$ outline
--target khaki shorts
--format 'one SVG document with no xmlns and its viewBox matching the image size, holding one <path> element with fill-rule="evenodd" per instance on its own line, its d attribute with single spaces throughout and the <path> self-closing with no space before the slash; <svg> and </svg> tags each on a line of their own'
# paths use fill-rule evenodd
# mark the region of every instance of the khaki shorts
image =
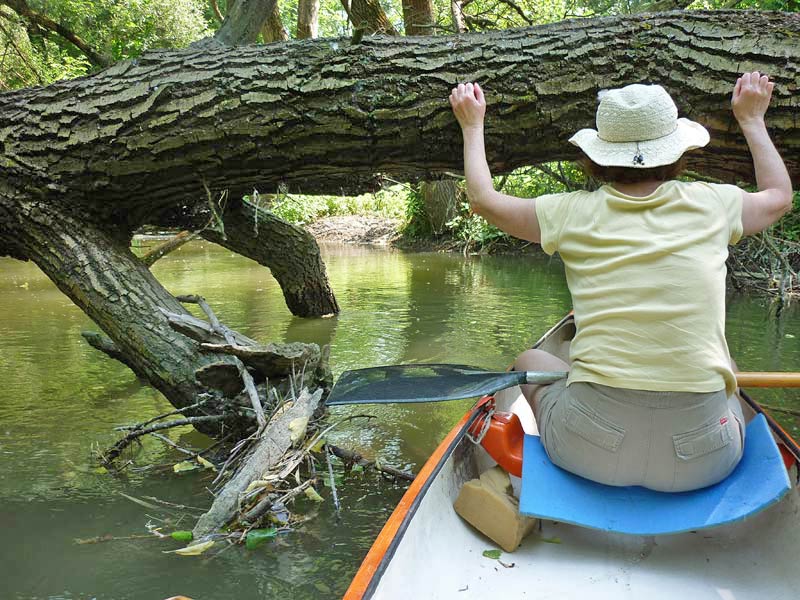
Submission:
<svg viewBox="0 0 800 600">
<path fill-rule="evenodd" d="M 606 484 L 620 486 L 637 485 L 660 491 L 683 491 L 701 488 L 722 480 L 733 470 L 741 458 L 744 440 L 744 419 L 738 399 L 735 395 L 728 398 L 724 391 L 708 393 L 660 392 L 622 389 L 576 381 L 567 387 L 565 378 L 546 387 L 540 396 L 535 415 L 544 447 L 554 464 L 589 479 Z"/>
</svg>

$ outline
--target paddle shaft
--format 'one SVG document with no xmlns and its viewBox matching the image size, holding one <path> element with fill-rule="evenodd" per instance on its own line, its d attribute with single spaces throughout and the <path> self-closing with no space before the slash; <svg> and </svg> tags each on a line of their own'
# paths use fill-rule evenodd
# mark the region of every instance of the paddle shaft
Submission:
<svg viewBox="0 0 800 600">
<path fill-rule="evenodd" d="M 738 385 L 741 387 L 760 387 L 764 388 L 775 387 L 800 387 L 800 373 L 796 372 L 735 372 Z"/>
</svg>

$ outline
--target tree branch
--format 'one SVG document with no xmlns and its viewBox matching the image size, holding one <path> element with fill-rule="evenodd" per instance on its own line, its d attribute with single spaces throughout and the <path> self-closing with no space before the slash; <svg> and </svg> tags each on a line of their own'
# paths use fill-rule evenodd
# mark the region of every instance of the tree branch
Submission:
<svg viewBox="0 0 800 600">
<path fill-rule="evenodd" d="M 74 45 L 97 67 L 106 67 L 112 65 L 112 60 L 108 57 L 102 55 L 96 51 L 86 42 L 80 37 L 72 31 L 43 14 L 32 10 L 25 0 L 0 0 L 0 5 L 5 5 L 9 7 L 22 17 L 32 23 L 57 34 Z"/>
</svg>

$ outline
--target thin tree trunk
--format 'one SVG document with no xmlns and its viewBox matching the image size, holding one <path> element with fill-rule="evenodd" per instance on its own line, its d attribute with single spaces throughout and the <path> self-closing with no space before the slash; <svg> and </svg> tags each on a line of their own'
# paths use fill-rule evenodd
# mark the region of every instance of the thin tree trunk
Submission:
<svg viewBox="0 0 800 600">
<path fill-rule="evenodd" d="M 432 0 L 402 0 L 402 8 L 403 12 L 405 33 L 407 36 L 430 35 L 434 33 L 431 26 L 435 23 Z"/>
<path fill-rule="evenodd" d="M 226 46 L 232 46 L 249 44 L 255 42 L 261 32 L 262 28 L 272 12 L 276 0 L 237 0 L 229 4 L 227 14 L 221 27 L 212 38 L 207 38 L 192 45 L 197 48 L 211 47 L 215 44 Z"/>
<path fill-rule="evenodd" d="M 278 4 L 278 0 L 276 0 L 272 7 L 267 19 L 263 26 L 261 31 L 264 43 L 283 42 L 289 40 L 289 35 L 282 22 Z"/>
<path fill-rule="evenodd" d="M 348 13 L 354 29 L 362 31 L 365 35 L 372 35 L 378 33 L 395 36 L 398 33 L 389 20 L 381 5 L 379 0 L 351 0 Z"/>
<path fill-rule="evenodd" d="M 463 12 L 463 2 L 460 0 L 450 0 L 450 5 L 453 28 L 454 33 L 466 33 L 467 28 Z"/>
<path fill-rule="evenodd" d="M 319 4 L 319 0 L 298 0 L 297 39 L 314 39 L 318 37 Z"/>
</svg>

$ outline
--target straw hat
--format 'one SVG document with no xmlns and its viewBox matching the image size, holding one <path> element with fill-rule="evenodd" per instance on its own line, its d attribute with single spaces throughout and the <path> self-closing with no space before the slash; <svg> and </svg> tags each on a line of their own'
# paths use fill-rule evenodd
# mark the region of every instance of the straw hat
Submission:
<svg viewBox="0 0 800 600">
<path fill-rule="evenodd" d="M 667 92 L 659 85 L 632 84 L 623 88 L 611 90 L 601 94 L 596 116 L 597 129 L 581 129 L 568 140 L 582 149 L 585 154 L 598 165 L 638 168 L 650 168 L 675 163 L 685 151 L 705 146 L 710 140 L 707 130 L 700 124 L 684 118 L 678 118 L 677 107 Z"/>
</svg>

